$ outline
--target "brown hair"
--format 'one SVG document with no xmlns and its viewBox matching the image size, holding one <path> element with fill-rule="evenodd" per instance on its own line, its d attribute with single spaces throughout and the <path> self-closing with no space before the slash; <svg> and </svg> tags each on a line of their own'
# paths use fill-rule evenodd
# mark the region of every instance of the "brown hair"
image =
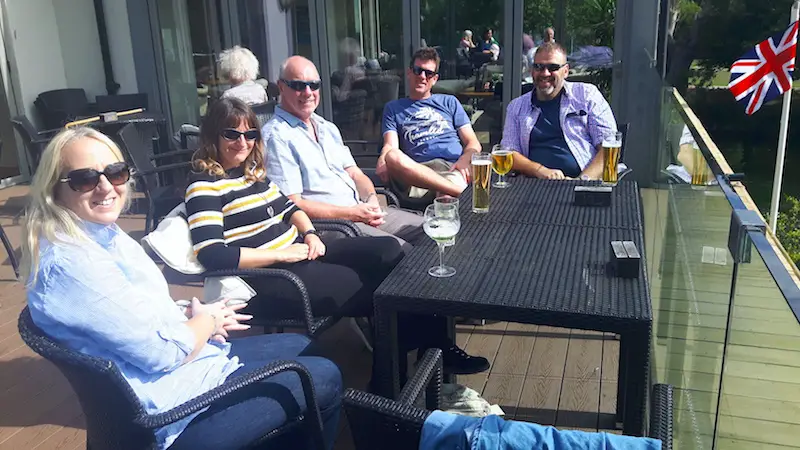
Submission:
<svg viewBox="0 0 800 450">
<path fill-rule="evenodd" d="M 225 171 L 221 164 L 217 144 L 223 129 L 238 127 L 243 119 L 250 128 L 259 129 L 260 125 L 257 117 L 250 107 L 239 99 L 233 98 L 224 98 L 215 102 L 204 119 L 200 131 L 200 146 L 193 156 L 192 160 L 193 166 L 196 170 L 220 177 L 225 177 Z M 259 130 L 259 134 L 254 143 L 253 149 L 243 163 L 244 175 L 247 181 L 262 181 L 266 175 L 263 140 Z"/>
<path fill-rule="evenodd" d="M 436 70 L 438 71 L 440 63 L 440 58 L 438 52 L 434 48 L 428 47 L 422 47 L 415 52 L 412 56 L 411 61 L 411 68 L 413 68 L 415 62 L 419 60 L 423 62 L 428 61 L 434 61 L 436 64 Z"/>
<path fill-rule="evenodd" d="M 548 41 L 550 42 L 545 42 L 540 45 L 537 49 L 535 53 L 534 57 L 541 53 L 547 53 L 560 52 L 566 59 L 567 53 L 563 46 L 558 43 L 554 41 Z"/>
</svg>

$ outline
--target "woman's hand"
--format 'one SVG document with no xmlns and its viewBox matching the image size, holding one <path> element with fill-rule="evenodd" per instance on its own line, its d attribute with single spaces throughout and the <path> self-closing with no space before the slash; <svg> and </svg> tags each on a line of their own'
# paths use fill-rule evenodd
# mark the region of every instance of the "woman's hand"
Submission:
<svg viewBox="0 0 800 450">
<path fill-rule="evenodd" d="M 233 311 L 228 311 L 224 302 L 220 301 L 214 303 L 204 304 L 195 297 L 191 300 L 191 318 L 204 314 L 209 314 L 214 320 L 214 329 L 211 336 L 225 332 L 223 327 L 227 316 L 233 315 Z"/>
<path fill-rule="evenodd" d="M 301 261 L 308 259 L 309 255 L 309 246 L 306 244 L 293 244 L 283 249 L 277 250 L 281 258 L 281 262 L 286 263 L 293 263 Z"/>
<path fill-rule="evenodd" d="M 325 255 L 326 248 L 324 244 L 318 236 L 313 234 L 307 234 L 304 240 L 308 248 L 307 259 L 314 260 L 320 257 Z"/>
<path fill-rule="evenodd" d="M 243 324 L 240 322 L 252 319 L 253 316 L 248 314 L 239 314 L 238 311 L 246 307 L 248 303 L 241 303 L 232 305 L 225 306 L 226 313 L 231 313 L 227 315 L 224 320 L 221 332 L 212 336 L 210 340 L 223 344 L 225 343 L 228 336 L 228 332 L 233 331 L 243 331 L 249 329 L 251 325 Z M 224 299 L 218 303 L 227 303 Z"/>
</svg>

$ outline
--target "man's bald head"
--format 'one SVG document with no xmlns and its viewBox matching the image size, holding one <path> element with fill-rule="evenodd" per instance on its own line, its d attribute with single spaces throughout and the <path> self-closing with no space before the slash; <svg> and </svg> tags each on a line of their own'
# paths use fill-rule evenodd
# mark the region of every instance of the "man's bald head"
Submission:
<svg viewBox="0 0 800 450">
<path fill-rule="evenodd" d="M 280 68 L 280 77 L 283 79 L 305 79 L 302 75 L 311 75 L 310 81 L 319 79 L 319 74 L 317 69 L 313 62 L 302 56 L 296 55 L 290 57 L 284 61 Z"/>
<path fill-rule="evenodd" d="M 320 98 L 320 76 L 313 62 L 304 57 L 295 55 L 289 58 L 281 65 L 279 85 L 281 107 L 286 111 L 307 123 L 319 104 Z"/>
</svg>

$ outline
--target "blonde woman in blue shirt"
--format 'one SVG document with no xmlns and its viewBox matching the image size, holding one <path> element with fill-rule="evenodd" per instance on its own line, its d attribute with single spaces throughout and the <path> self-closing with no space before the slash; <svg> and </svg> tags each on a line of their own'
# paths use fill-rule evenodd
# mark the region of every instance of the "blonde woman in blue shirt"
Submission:
<svg viewBox="0 0 800 450">
<path fill-rule="evenodd" d="M 116 364 L 148 413 L 165 412 L 223 383 L 229 376 L 245 374 L 278 359 L 294 359 L 306 366 L 313 378 L 329 449 L 335 437 L 340 409 L 341 375 L 337 367 L 327 359 L 306 355 L 309 342 L 304 336 L 289 334 L 255 336 L 226 342 L 227 332 L 248 328 L 239 322 L 251 318 L 237 312 L 240 307 L 226 307 L 223 302 L 205 305 L 194 300 L 186 314 L 172 301 L 165 278 L 139 245 L 114 223 L 130 201 L 130 170 L 117 146 L 106 136 L 88 127 L 63 130 L 48 144 L 32 182 L 29 205 L 23 224 L 23 278 L 27 283 L 28 305 L 34 322 L 51 337 L 70 348 L 92 356 L 108 359 Z M 247 403 L 230 402 L 212 407 L 155 432 L 159 448 L 241 448 L 304 412 L 305 406 L 299 379 L 289 372 L 266 379 L 258 393 L 250 392 Z M 305 448 L 306 437 L 296 436 L 291 448 Z"/>
</svg>

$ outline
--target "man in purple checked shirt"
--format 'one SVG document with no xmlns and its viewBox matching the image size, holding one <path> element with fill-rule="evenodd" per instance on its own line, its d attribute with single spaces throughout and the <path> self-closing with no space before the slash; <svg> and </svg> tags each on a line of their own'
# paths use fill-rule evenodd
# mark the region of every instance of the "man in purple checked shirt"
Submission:
<svg viewBox="0 0 800 450">
<path fill-rule="evenodd" d="M 531 71 L 535 86 L 534 90 L 512 101 L 508 106 L 501 145 L 514 151 L 513 170 L 529 176 L 547 179 L 565 179 L 569 178 L 598 179 L 602 177 L 603 163 L 602 140 L 605 135 L 617 129 L 615 119 L 608 103 L 597 88 L 591 84 L 565 81 L 569 69 L 564 48 L 555 42 L 545 42 L 537 49 Z"/>
</svg>

